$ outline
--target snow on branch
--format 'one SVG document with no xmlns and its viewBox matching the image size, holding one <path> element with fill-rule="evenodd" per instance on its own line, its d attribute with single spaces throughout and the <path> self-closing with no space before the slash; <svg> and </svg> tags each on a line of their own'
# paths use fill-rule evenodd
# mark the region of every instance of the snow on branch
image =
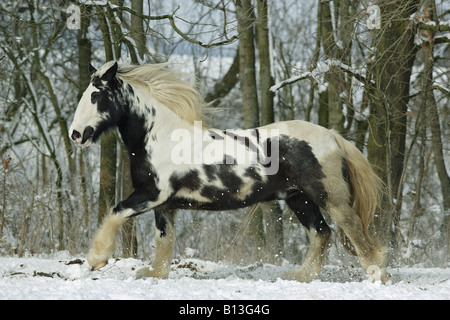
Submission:
<svg viewBox="0 0 450 320">
<path fill-rule="evenodd" d="M 303 72 L 300 75 L 292 77 L 272 86 L 269 91 L 275 92 L 283 87 L 294 83 L 301 80 L 308 79 L 313 79 L 320 84 L 324 84 L 324 76 L 330 69 L 330 67 L 337 67 L 351 75 L 364 84 L 366 81 L 365 76 L 360 73 L 360 71 L 356 70 L 340 61 L 336 59 L 329 59 L 318 63 L 316 68 L 311 71 Z"/>
<path fill-rule="evenodd" d="M 417 12 L 411 15 L 409 19 L 410 19 L 417 29 L 425 33 L 426 37 L 420 37 L 420 34 L 416 35 L 416 44 L 421 45 L 425 42 L 429 42 L 433 44 L 450 43 L 450 20 L 444 21 L 434 21 L 430 20 L 430 16 L 426 13 Z M 440 36 L 436 35 L 441 32 Z"/>
</svg>

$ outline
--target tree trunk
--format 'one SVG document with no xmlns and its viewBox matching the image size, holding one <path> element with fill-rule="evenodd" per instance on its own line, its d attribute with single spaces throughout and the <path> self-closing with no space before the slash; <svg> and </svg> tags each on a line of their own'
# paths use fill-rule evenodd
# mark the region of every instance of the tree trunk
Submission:
<svg viewBox="0 0 450 320">
<path fill-rule="evenodd" d="M 131 9 L 138 14 L 132 14 L 131 16 L 130 33 L 132 38 L 133 38 L 140 58 L 143 60 L 145 56 L 148 52 L 146 45 L 146 38 L 144 30 L 144 26 L 142 17 L 143 11 L 143 0 L 131 0 Z"/>
<path fill-rule="evenodd" d="M 347 0 L 341 2 L 341 3 L 334 1 L 335 15 L 335 20 L 340 22 L 340 26 L 336 25 L 336 31 L 333 27 L 332 18 L 332 14 L 329 1 L 324 1 L 320 2 L 318 10 L 320 11 L 320 35 L 325 55 L 329 59 L 335 59 L 349 64 L 349 60 L 351 49 L 351 35 L 354 27 L 350 17 L 349 11 L 350 5 Z M 345 117 L 343 111 L 343 103 L 341 95 L 348 87 L 344 73 L 338 66 L 331 66 L 327 76 L 328 85 L 327 90 L 327 94 L 322 96 L 319 118 L 322 125 L 326 124 L 328 128 L 334 129 L 341 133 L 344 132 Z M 340 44 L 338 47 L 337 40 Z M 349 92 L 345 93 L 350 96 Z"/>
<path fill-rule="evenodd" d="M 261 118 L 260 125 L 263 126 L 274 122 L 274 93 L 270 89 L 274 84 L 274 79 L 272 73 L 271 48 L 268 20 L 268 5 L 267 0 L 258 0 L 257 3 L 258 20 L 257 27 L 257 38 L 259 53 L 259 60 L 260 70 L 259 74 L 260 78 L 260 88 L 261 110 Z"/>
<path fill-rule="evenodd" d="M 90 16 L 91 8 L 90 6 L 80 5 L 81 11 L 82 13 L 80 27 L 77 34 L 78 56 L 79 84 L 79 90 L 77 96 L 77 102 L 81 99 L 83 93 L 89 84 L 90 82 L 90 74 L 88 71 L 88 66 L 91 60 L 92 44 L 87 34 L 90 23 Z M 86 167 L 84 163 L 83 151 L 82 148 L 79 152 L 79 173 L 81 180 L 81 184 L 80 186 L 82 195 L 83 217 L 85 228 L 87 228 L 89 219 L 89 205 L 88 196 L 86 175 L 91 173 L 86 171 Z"/>
<path fill-rule="evenodd" d="M 116 167 L 117 146 L 116 135 L 112 132 L 107 132 L 102 135 L 100 143 L 101 148 L 100 171 L 99 209 L 98 210 L 98 223 L 100 224 L 103 218 L 109 211 L 115 203 L 116 177 Z M 109 29 L 105 14 L 100 6 L 96 7 L 100 28 L 102 33 L 105 51 L 106 60 L 110 61 L 114 59 L 113 48 Z"/>
<path fill-rule="evenodd" d="M 426 103 L 427 112 L 426 116 L 429 123 L 427 123 L 431 130 L 431 136 L 432 150 L 434 155 L 434 159 L 440 183 L 443 200 L 444 218 L 441 229 L 442 239 L 442 243 L 447 245 L 447 257 L 450 256 L 450 176 L 448 175 L 443 152 L 443 145 L 441 135 L 440 119 L 433 90 L 434 82 L 433 76 L 434 62 L 434 43 L 436 31 L 426 29 L 425 33 L 428 39 L 428 43 L 423 44 L 424 60 L 424 75 L 425 79 L 424 88 L 424 103 Z M 428 0 L 426 9 L 429 21 L 435 21 L 438 19 L 434 15 L 436 11 L 435 0 Z"/>
<path fill-rule="evenodd" d="M 239 59 L 240 81 L 244 114 L 244 128 L 253 128 L 259 126 L 259 115 L 256 80 L 255 63 L 255 53 L 253 29 L 254 19 L 254 14 L 252 5 L 250 0 L 240 0 L 241 5 L 237 5 L 238 28 L 239 36 Z"/>
<path fill-rule="evenodd" d="M 115 204 L 116 184 L 116 175 L 117 167 L 116 163 L 117 151 L 117 142 L 116 135 L 112 132 L 106 132 L 101 138 L 100 180 L 99 203 L 98 221 L 100 224 L 102 220 L 109 212 Z"/>
<path fill-rule="evenodd" d="M 88 71 L 88 66 L 91 61 L 91 57 L 92 43 L 87 35 L 90 22 L 90 15 L 91 7 L 89 6 L 81 5 L 81 13 L 82 11 L 80 27 L 77 34 L 78 54 L 79 85 L 79 91 L 77 97 L 78 102 L 81 98 L 83 93 L 90 82 L 90 75 Z"/>
<path fill-rule="evenodd" d="M 220 99 L 227 95 L 235 86 L 238 81 L 239 65 L 240 56 L 239 55 L 239 49 L 238 49 L 235 56 L 231 66 L 227 72 L 222 78 L 222 79 L 215 84 L 213 92 L 209 92 L 205 97 L 205 101 L 210 102 Z M 218 104 L 214 101 L 214 105 Z"/>
<path fill-rule="evenodd" d="M 274 80 L 272 74 L 272 63 L 270 54 L 271 50 L 271 46 L 268 19 L 268 5 L 267 0 L 257 0 L 257 7 L 258 17 L 257 30 L 259 54 L 260 74 L 261 119 L 260 125 L 263 126 L 274 122 L 274 94 L 270 89 L 274 84 Z M 284 246 L 283 243 L 283 234 L 282 211 L 279 205 L 278 201 L 273 201 L 261 207 L 263 211 L 263 216 L 266 227 L 266 243 L 265 250 L 267 262 L 272 263 L 281 263 L 283 255 L 282 254 Z"/>
<path fill-rule="evenodd" d="M 409 97 L 410 76 L 416 53 L 413 30 L 409 29 L 409 18 L 418 8 L 419 0 L 397 1 L 380 0 L 377 4 L 381 10 L 382 29 L 375 31 L 375 36 L 377 40 L 372 80 L 375 81 L 374 94 L 370 107 L 370 132 L 368 144 L 368 154 L 369 160 L 375 167 L 375 171 L 387 183 L 388 195 L 383 205 L 386 211 L 382 216 L 378 216 L 377 226 L 382 236 L 389 236 L 392 242 L 395 246 L 394 235 L 395 230 L 390 230 L 393 223 L 397 229 L 400 219 L 400 210 L 395 211 L 394 202 L 397 194 L 402 192 L 399 189 L 401 176 L 403 171 L 406 133 L 406 114 Z M 397 198 L 396 208 L 401 208 L 401 201 Z"/>
<path fill-rule="evenodd" d="M 130 33 L 134 41 L 139 57 L 143 60 L 148 52 L 146 45 L 146 37 L 144 31 L 144 26 L 142 17 L 143 11 L 143 0 L 132 0 L 131 5 L 131 9 L 137 14 L 132 14 L 131 17 Z M 121 177 L 122 184 L 118 186 L 121 196 L 120 200 L 126 199 L 134 190 L 131 179 L 129 155 L 124 143 L 120 143 L 120 154 L 121 160 L 120 162 L 122 165 L 118 172 Z M 122 227 L 122 249 L 124 257 L 137 257 L 138 244 L 136 234 L 136 219 L 129 219 Z M 130 53 L 132 63 L 137 64 L 139 63 L 136 54 L 133 53 L 134 49 L 131 43 L 127 43 Z"/>
<path fill-rule="evenodd" d="M 242 0 L 236 5 L 237 10 L 239 41 L 239 67 L 240 73 L 239 77 L 242 95 L 242 101 L 244 112 L 244 128 L 253 128 L 259 126 L 259 115 L 256 80 L 255 61 L 254 32 L 253 34 L 254 15 L 253 8 L 250 0 Z M 261 248 L 263 248 L 265 243 L 264 232 L 264 226 L 262 222 L 262 211 L 259 206 L 255 211 L 253 219 L 250 227 L 254 242 L 255 251 L 257 258 L 261 258 Z"/>
<path fill-rule="evenodd" d="M 137 257 L 137 251 L 138 245 L 136 235 L 136 219 L 128 219 L 126 223 L 122 227 L 122 239 L 123 257 Z M 125 199 L 132 193 L 134 189 L 132 183 L 130 171 L 130 164 L 128 151 L 123 143 L 120 143 L 121 168 L 119 168 L 119 173 L 122 176 L 120 190 L 121 200 Z"/>
</svg>

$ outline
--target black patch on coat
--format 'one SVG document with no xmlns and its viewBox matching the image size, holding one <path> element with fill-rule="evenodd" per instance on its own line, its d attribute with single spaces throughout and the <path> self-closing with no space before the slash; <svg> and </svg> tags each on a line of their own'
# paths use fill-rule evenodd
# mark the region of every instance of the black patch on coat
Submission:
<svg viewBox="0 0 450 320">
<path fill-rule="evenodd" d="M 94 76 L 91 81 L 91 82 L 96 88 L 101 89 L 103 88 L 103 83 L 99 76 Z"/>
<path fill-rule="evenodd" d="M 216 165 L 203 165 L 203 169 L 208 179 L 208 181 L 213 181 L 217 179 L 218 168 L 220 168 Z"/>
<path fill-rule="evenodd" d="M 130 170 L 132 183 L 135 190 L 133 194 L 127 199 L 118 204 L 118 209 L 122 209 L 131 208 L 137 211 L 135 215 L 141 214 L 147 210 L 146 202 L 151 201 L 155 201 L 159 198 L 160 191 L 157 187 L 158 175 L 151 164 L 151 154 L 148 153 L 145 147 L 146 135 L 152 133 L 146 129 L 146 119 L 132 110 L 129 105 L 129 100 L 123 107 L 121 116 L 117 124 L 121 136 L 124 143 L 127 148 L 130 162 Z"/>
<path fill-rule="evenodd" d="M 248 167 L 245 171 L 244 176 L 247 177 L 251 178 L 256 181 L 262 181 L 262 178 L 260 174 L 256 171 L 255 167 L 251 166 L 252 167 Z"/>
<path fill-rule="evenodd" d="M 219 165 L 219 168 L 218 177 L 227 190 L 233 189 L 240 188 L 243 182 L 241 178 L 232 170 L 232 166 L 228 165 Z"/>
<path fill-rule="evenodd" d="M 325 176 L 322 170 L 322 167 L 313 152 L 311 147 L 306 141 L 300 140 L 283 135 L 281 135 L 279 142 L 279 159 L 286 159 L 286 161 L 280 161 L 280 170 L 285 171 L 285 175 L 294 182 L 297 187 L 305 192 L 315 204 L 324 209 L 326 208 L 326 203 L 328 196 L 323 183 Z"/>
<path fill-rule="evenodd" d="M 127 148 L 130 160 L 131 177 L 133 185 L 136 190 L 143 190 L 148 196 L 148 200 L 155 201 L 161 191 L 156 186 L 158 177 L 156 172 L 152 166 L 150 161 L 150 156 L 145 147 L 145 139 L 147 134 L 151 134 L 145 128 L 145 119 L 133 112 L 132 112 L 124 116 L 119 125 L 119 132 L 121 133 L 122 139 Z"/>
<path fill-rule="evenodd" d="M 331 230 L 327 224 L 323 216 L 320 211 L 319 207 L 311 199 L 306 193 L 298 190 L 295 194 L 291 194 L 286 200 L 286 203 L 291 209 L 295 214 L 303 226 L 304 226 L 308 229 L 314 228 L 318 234 L 324 236 L 328 236 L 331 234 Z"/>
<path fill-rule="evenodd" d="M 91 103 L 94 104 L 95 104 L 100 100 L 101 96 L 101 92 L 99 92 L 95 91 L 97 92 L 92 92 L 91 97 Z"/>
<path fill-rule="evenodd" d="M 174 174 L 173 173 L 169 179 L 169 181 L 171 186 L 174 191 L 175 192 L 176 192 L 181 189 L 187 189 L 192 191 L 200 189 L 202 182 L 200 178 L 199 179 L 199 174 L 197 170 L 191 170 L 186 173 L 182 175 Z"/>
<path fill-rule="evenodd" d="M 207 185 L 203 187 L 201 191 L 201 195 L 213 201 L 215 201 L 219 200 L 219 195 L 221 195 L 225 190 L 219 188 L 215 186 L 209 185 Z"/>
<path fill-rule="evenodd" d="M 97 105 L 97 112 L 103 116 L 103 120 L 98 123 L 92 136 L 93 143 L 97 141 L 103 132 L 117 125 L 129 108 L 129 104 L 126 100 L 122 93 L 123 81 L 114 77 L 105 85 L 101 78 L 94 76 L 91 83 L 100 91 L 91 93 L 91 102 Z M 128 93 L 132 96 L 133 92 L 132 91 Z"/>
</svg>

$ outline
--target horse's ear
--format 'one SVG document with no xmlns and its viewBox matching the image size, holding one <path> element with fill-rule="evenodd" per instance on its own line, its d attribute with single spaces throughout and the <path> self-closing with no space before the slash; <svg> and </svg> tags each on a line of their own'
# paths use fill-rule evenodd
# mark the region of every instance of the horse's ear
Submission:
<svg viewBox="0 0 450 320">
<path fill-rule="evenodd" d="M 105 72 L 101 78 L 101 80 L 109 82 L 110 81 L 115 77 L 118 68 L 118 64 L 117 61 L 106 71 Z"/>
<path fill-rule="evenodd" d="M 95 73 L 97 70 L 95 67 L 94 68 L 90 62 L 88 68 L 88 69 L 91 75 Z"/>
</svg>

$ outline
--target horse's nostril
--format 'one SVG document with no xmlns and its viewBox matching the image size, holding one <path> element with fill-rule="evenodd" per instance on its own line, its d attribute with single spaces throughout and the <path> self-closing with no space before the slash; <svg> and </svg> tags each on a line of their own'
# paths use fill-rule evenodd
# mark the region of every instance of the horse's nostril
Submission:
<svg viewBox="0 0 450 320">
<path fill-rule="evenodd" d="M 71 136 L 72 140 L 76 141 L 76 140 L 81 138 L 81 135 L 78 131 L 74 130 L 73 131 Z"/>
</svg>

